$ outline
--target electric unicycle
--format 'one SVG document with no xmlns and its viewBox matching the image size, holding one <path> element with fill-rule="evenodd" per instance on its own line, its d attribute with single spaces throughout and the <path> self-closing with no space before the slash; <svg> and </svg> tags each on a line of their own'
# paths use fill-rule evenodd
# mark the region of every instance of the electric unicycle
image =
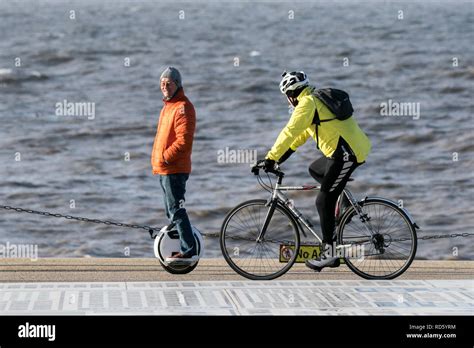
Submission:
<svg viewBox="0 0 474 348">
<path fill-rule="evenodd" d="M 192 228 L 196 244 L 198 259 L 192 262 L 181 261 L 177 262 L 167 262 L 166 258 L 180 251 L 180 241 L 178 232 L 175 225 L 171 224 L 162 228 L 155 237 L 154 248 L 155 256 L 158 258 L 161 265 L 166 271 L 172 274 L 186 274 L 195 269 L 202 255 L 203 249 L 203 240 L 200 231 L 192 225 Z"/>
</svg>

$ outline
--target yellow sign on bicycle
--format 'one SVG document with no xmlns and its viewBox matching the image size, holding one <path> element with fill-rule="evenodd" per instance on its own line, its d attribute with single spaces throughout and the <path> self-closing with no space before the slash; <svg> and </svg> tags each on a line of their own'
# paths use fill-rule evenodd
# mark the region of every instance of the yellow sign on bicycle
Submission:
<svg viewBox="0 0 474 348">
<path fill-rule="evenodd" d="M 320 244 L 301 244 L 299 250 L 298 254 L 296 258 L 296 263 L 303 263 L 307 260 L 311 260 L 314 259 L 320 255 Z M 279 262 L 288 262 L 294 254 L 294 250 L 295 246 L 293 245 L 287 245 L 281 244 L 280 249 Z M 344 263 L 344 258 L 341 258 L 341 262 Z"/>
<path fill-rule="evenodd" d="M 295 262 L 300 263 L 304 263 L 308 259 L 315 259 L 320 253 L 320 245 L 308 244 L 305 245 L 301 244 L 300 248 Z M 279 262 L 287 262 L 293 257 L 295 246 L 293 245 L 285 245 L 283 243 L 280 247 L 280 253 Z"/>
</svg>

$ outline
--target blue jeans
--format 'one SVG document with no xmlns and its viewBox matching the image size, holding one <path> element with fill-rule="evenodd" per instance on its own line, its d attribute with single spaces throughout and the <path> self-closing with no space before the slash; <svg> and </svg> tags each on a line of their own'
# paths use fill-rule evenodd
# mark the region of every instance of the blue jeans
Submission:
<svg viewBox="0 0 474 348">
<path fill-rule="evenodd" d="M 179 173 L 178 174 L 160 175 L 160 184 L 163 190 L 166 215 L 170 221 L 175 223 L 179 234 L 181 245 L 181 253 L 191 256 L 197 254 L 196 245 L 190 222 L 184 205 L 185 201 L 186 182 L 189 178 L 189 174 Z"/>
</svg>

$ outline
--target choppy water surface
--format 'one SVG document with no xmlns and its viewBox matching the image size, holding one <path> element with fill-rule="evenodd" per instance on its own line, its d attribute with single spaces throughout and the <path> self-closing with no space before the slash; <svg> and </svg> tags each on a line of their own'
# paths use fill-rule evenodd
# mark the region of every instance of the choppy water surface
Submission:
<svg viewBox="0 0 474 348">
<path fill-rule="evenodd" d="M 401 201 L 422 228 L 420 235 L 473 232 L 473 162 L 472 101 L 474 76 L 473 49 L 473 4 L 468 2 L 383 4 L 378 2 L 296 3 L 197 3 L 112 2 L 97 4 L 93 2 L 0 2 L 0 117 L 1 203 L 76 215 L 163 226 L 165 221 L 158 177 L 152 177 L 149 158 L 162 102 L 157 79 L 165 65 L 176 65 L 182 72 L 186 92 L 196 106 L 198 122 L 193 155 L 194 170 L 188 185 L 187 206 L 193 223 L 205 232 L 217 232 L 227 211 L 243 200 L 266 196 L 249 171 L 249 164 L 218 163 L 218 151 L 227 148 L 257 150 L 259 157 L 264 156 L 288 118 L 287 104 L 277 87 L 283 69 L 303 69 L 315 85 L 340 87 L 350 92 L 358 120 L 373 142 L 373 150 L 366 165 L 357 170 L 351 187 L 356 196 L 377 195 Z M 0 231 L 2 242 L 39 244 L 39 256 L 70 257 L 78 256 L 121 257 L 128 246 L 131 257 L 153 257 L 152 244 L 146 232 L 13 213 L 1 212 Z M 418 258 L 474 258 L 471 238 L 420 241 Z M 308 142 L 285 165 L 287 183 L 311 183 L 306 167 L 319 155 L 313 143 Z M 95 103 L 95 118 L 56 116 L 55 104 L 64 101 Z M 380 103 L 391 101 L 420 103 L 420 116 L 380 116 Z M 317 221 L 313 192 L 292 195 L 302 210 Z M 207 256 L 220 256 L 217 240 L 207 239 Z M 21 67 L 15 67 L 15 58 L 21 58 Z M 75 11 L 75 20 L 70 19 L 71 10 Z M 402 9 L 404 20 L 397 19 Z M 129 57 L 130 67 L 123 66 Z M 130 162 L 123 159 L 130 153 Z M 70 209 L 72 199 L 76 209 Z"/>
</svg>

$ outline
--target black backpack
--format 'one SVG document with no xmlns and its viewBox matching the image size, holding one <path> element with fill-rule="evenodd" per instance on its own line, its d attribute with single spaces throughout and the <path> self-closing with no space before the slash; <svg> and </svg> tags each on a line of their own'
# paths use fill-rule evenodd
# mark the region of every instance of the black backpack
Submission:
<svg viewBox="0 0 474 348">
<path fill-rule="evenodd" d="M 317 148 L 319 149 L 318 128 L 321 122 L 326 122 L 334 120 L 345 120 L 349 118 L 353 115 L 353 108 L 349 96 L 345 91 L 337 89 L 331 88 L 326 88 L 313 91 L 313 95 L 319 99 L 335 116 L 335 118 L 323 120 L 319 120 L 319 115 L 316 108 L 312 124 L 313 122 L 316 126 Z"/>
<path fill-rule="evenodd" d="M 315 119 L 313 119 L 313 123 L 318 124 L 336 119 L 341 120 L 345 120 L 351 117 L 354 111 L 348 94 L 342 90 L 331 88 L 326 88 L 313 91 L 313 95 L 319 99 L 336 117 L 332 119 L 324 120 L 319 120 L 319 116 L 316 109 L 315 113 Z"/>
</svg>

